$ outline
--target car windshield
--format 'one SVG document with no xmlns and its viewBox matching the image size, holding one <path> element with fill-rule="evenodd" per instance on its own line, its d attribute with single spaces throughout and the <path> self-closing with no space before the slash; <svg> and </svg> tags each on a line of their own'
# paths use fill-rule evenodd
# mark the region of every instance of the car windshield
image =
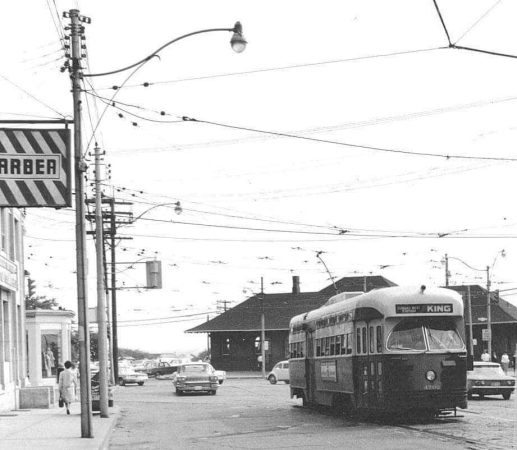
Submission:
<svg viewBox="0 0 517 450">
<path fill-rule="evenodd" d="M 461 350 L 464 346 L 463 342 L 457 331 L 453 321 L 449 319 L 439 318 L 409 318 L 403 320 L 395 326 L 388 339 L 387 346 L 389 350 L 408 350 L 413 351 L 436 350 Z"/>
<path fill-rule="evenodd" d="M 481 375 L 489 377 L 492 376 L 505 376 L 504 372 L 500 366 L 476 366 L 475 365 L 474 370 L 475 375 Z"/>
<path fill-rule="evenodd" d="M 208 372 L 210 368 L 206 365 L 201 364 L 199 365 L 191 365 L 183 366 L 182 371 L 184 372 L 191 373 L 195 373 Z"/>
</svg>

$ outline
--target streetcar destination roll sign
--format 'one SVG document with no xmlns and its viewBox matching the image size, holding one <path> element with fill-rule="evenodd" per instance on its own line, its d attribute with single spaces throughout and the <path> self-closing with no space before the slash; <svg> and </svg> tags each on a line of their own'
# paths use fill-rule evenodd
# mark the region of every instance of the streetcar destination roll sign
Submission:
<svg viewBox="0 0 517 450">
<path fill-rule="evenodd" d="M 54 129 L 0 128 L 0 207 L 62 207 L 71 206 L 71 169 L 70 146 L 70 129 Z"/>
<path fill-rule="evenodd" d="M 396 305 L 396 314 L 430 314 L 449 313 L 453 312 L 453 304 L 405 304 L 403 305 Z"/>
</svg>

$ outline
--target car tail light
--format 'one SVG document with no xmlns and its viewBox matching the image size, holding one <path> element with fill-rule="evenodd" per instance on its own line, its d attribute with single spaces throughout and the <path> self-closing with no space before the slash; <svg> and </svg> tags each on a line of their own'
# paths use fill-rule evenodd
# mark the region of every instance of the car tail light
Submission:
<svg viewBox="0 0 517 450">
<path fill-rule="evenodd" d="M 481 380 L 480 381 L 476 381 L 475 384 L 477 386 L 484 386 L 485 384 L 485 382 Z"/>
<path fill-rule="evenodd" d="M 515 385 L 515 381 L 513 380 L 508 380 L 506 383 L 508 384 L 506 385 L 513 386 Z"/>
<path fill-rule="evenodd" d="M 175 379 L 178 381 L 184 381 L 186 380 L 186 376 L 179 376 Z"/>
<path fill-rule="evenodd" d="M 216 376 L 211 376 L 210 375 L 209 380 L 213 382 L 218 381 L 218 377 Z"/>
</svg>

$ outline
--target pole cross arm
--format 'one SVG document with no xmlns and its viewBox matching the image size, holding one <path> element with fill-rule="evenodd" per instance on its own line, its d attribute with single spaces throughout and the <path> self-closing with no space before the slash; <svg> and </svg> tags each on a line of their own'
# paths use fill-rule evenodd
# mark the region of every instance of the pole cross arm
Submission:
<svg viewBox="0 0 517 450">
<path fill-rule="evenodd" d="M 242 26 L 240 22 L 236 22 L 233 28 L 219 28 L 205 29 L 185 34 L 170 41 L 163 45 L 146 57 L 137 62 L 120 69 L 110 71 L 101 73 L 91 74 L 83 73 L 83 77 L 97 77 L 110 75 L 122 72 L 130 69 L 142 64 L 142 65 L 146 63 L 150 60 L 155 57 L 159 58 L 158 53 L 170 45 L 191 36 L 204 33 L 224 31 L 229 32 L 233 32 L 233 35 L 230 41 L 232 48 L 238 53 L 242 52 L 245 48 L 247 43 L 242 33 Z"/>
</svg>

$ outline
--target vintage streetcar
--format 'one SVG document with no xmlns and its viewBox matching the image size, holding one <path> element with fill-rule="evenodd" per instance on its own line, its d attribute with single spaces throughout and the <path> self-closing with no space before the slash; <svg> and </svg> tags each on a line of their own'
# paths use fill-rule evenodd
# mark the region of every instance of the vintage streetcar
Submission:
<svg viewBox="0 0 517 450">
<path fill-rule="evenodd" d="M 462 298 L 457 292 L 442 288 L 421 288 L 392 287 L 375 290 L 365 294 L 340 293 L 332 297 L 321 308 L 293 317 L 290 323 L 289 348 L 290 385 L 291 397 L 302 398 L 304 406 L 325 405 L 346 412 L 376 412 L 380 413 L 405 412 L 433 415 L 467 407 L 466 375 L 467 371 L 467 358 Z"/>
</svg>

